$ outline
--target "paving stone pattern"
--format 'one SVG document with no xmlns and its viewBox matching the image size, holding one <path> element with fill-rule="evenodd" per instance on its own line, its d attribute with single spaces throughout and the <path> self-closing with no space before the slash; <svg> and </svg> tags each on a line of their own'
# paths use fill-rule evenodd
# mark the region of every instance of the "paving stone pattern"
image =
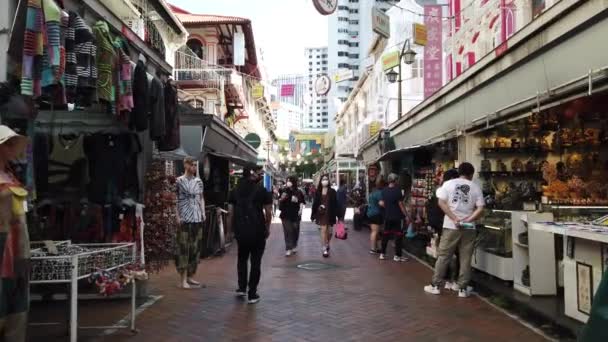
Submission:
<svg viewBox="0 0 608 342">
<path fill-rule="evenodd" d="M 170 268 L 153 277 L 151 284 L 154 294 L 162 294 L 164 298 L 138 316 L 139 335 L 131 336 L 128 332 L 120 331 L 102 340 L 115 341 L 244 341 L 447 341 L 454 342 L 477 341 L 543 341 L 543 338 L 475 297 L 460 299 L 453 293 L 434 296 L 423 293 L 423 286 L 428 283 L 432 273 L 418 262 L 396 263 L 392 261 L 380 261 L 374 256 L 368 254 L 367 232 L 350 232 L 348 241 L 333 241 L 331 258 L 325 260 L 321 256 L 317 228 L 309 223 L 303 223 L 299 254 L 285 258 L 282 227 L 275 223 L 263 261 L 263 272 L 260 290 L 262 301 L 256 305 L 248 305 L 233 296 L 236 285 L 236 247 L 223 257 L 202 261 L 197 278 L 207 284 L 207 289 L 186 291 L 177 289 L 174 271 Z M 307 263 L 326 263 L 332 266 L 326 269 L 314 270 L 300 269 L 297 265 Z"/>
</svg>

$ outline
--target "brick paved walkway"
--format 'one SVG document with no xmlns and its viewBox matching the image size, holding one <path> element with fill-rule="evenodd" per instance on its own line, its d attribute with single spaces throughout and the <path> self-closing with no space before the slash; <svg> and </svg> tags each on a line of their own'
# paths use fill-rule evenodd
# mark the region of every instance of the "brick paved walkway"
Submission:
<svg viewBox="0 0 608 342">
<path fill-rule="evenodd" d="M 197 277 L 208 285 L 206 289 L 187 291 L 176 289 L 174 271 L 170 269 L 152 279 L 153 292 L 164 295 L 163 299 L 143 312 L 138 319 L 139 334 L 133 337 L 121 330 L 106 340 L 115 341 L 372 341 L 543 341 L 540 336 L 476 298 L 459 299 L 453 293 L 435 296 L 425 294 L 422 289 L 432 275 L 427 268 L 414 261 L 400 264 L 389 261 L 381 261 L 367 253 L 367 233 L 351 231 L 348 241 L 334 241 L 332 245 L 332 258 L 325 260 L 321 258 L 317 228 L 307 222 L 302 228 L 300 251 L 297 256 L 285 258 L 281 226 L 275 223 L 263 261 L 263 275 L 260 290 L 262 301 L 256 305 L 247 305 L 234 297 L 235 284 L 236 248 L 232 249 L 226 256 L 202 262 Z M 299 269 L 295 266 L 307 262 L 322 262 L 331 264 L 332 268 L 314 271 Z"/>
</svg>

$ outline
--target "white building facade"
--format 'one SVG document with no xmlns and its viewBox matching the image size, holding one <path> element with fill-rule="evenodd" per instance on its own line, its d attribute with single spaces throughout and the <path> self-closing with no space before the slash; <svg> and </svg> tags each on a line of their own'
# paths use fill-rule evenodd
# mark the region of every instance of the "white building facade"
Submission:
<svg viewBox="0 0 608 342">
<path fill-rule="evenodd" d="M 334 130 L 335 116 L 340 110 L 341 106 L 345 103 L 362 73 L 362 68 L 367 67 L 366 61 L 371 44 L 376 34 L 372 31 L 372 10 L 375 5 L 386 11 L 399 1 L 387 0 L 338 0 L 338 9 L 329 19 L 328 45 L 329 65 L 330 73 L 335 73 L 339 70 L 348 69 L 353 70 L 354 76 L 351 80 L 333 84 L 329 94 L 328 105 L 330 116 L 330 129 Z"/>
<path fill-rule="evenodd" d="M 308 105 L 304 114 L 302 127 L 306 129 L 313 129 L 319 131 L 325 131 L 329 128 L 330 120 L 328 102 L 328 95 L 318 95 L 315 90 L 315 81 L 320 76 L 329 73 L 328 62 L 328 47 L 305 48 L 305 54 L 307 62 L 305 80 L 307 97 L 306 102 Z"/>
<path fill-rule="evenodd" d="M 302 108 L 298 106 L 288 103 L 281 102 L 276 104 L 276 109 L 273 109 L 273 115 L 275 115 L 277 127 L 276 132 L 277 138 L 283 140 L 288 140 L 291 132 L 297 132 L 301 130 L 302 117 L 304 112 Z"/>
</svg>

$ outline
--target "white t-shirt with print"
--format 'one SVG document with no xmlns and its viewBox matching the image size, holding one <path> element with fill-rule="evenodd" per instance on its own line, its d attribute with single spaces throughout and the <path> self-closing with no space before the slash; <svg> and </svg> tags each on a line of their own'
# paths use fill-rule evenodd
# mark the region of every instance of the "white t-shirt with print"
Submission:
<svg viewBox="0 0 608 342">
<path fill-rule="evenodd" d="M 477 207 L 481 207 L 485 204 L 481 188 L 475 183 L 469 180 L 463 178 L 459 178 L 445 182 L 441 187 L 437 189 L 436 194 L 438 199 L 446 201 L 453 214 L 460 219 L 464 219 L 471 215 L 475 211 Z M 443 227 L 450 229 L 457 229 L 455 223 L 445 214 Z"/>
</svg>

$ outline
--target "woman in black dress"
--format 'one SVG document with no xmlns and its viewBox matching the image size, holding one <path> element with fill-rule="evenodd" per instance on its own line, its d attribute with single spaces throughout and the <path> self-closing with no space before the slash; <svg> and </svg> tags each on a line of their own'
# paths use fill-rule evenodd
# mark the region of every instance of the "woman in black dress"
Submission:
<svg viewBox="0 0 608 342">
<path fill-rule="evenodd" d="M 297 253 L 297 247 L 299 238 L 301 217 L 305 204 L 305 200 L 303 192 L 298 187 L 298 179 L 296 176 L 288 177 L 286 187 L 281 190 L 279 198 L 279 203 L 280 217 L 283 225 L 286 250 L 286 256 L 290 256 L 293 254 Z"/>
<path fill-rule="evenodd" d="M 329 186 L 329 178 L 327 175 L 323 175 L 318 185 L 313 202 L 312 209 L 311 220 L 320 226 L 321 236 L 321 242 L 323 246 L 323 257 L 329 257 L 330 244 L 332 233 L 332 227 L 336 224 L 338 213 L 338 204 L 336 191 Z"/>
</svg>

